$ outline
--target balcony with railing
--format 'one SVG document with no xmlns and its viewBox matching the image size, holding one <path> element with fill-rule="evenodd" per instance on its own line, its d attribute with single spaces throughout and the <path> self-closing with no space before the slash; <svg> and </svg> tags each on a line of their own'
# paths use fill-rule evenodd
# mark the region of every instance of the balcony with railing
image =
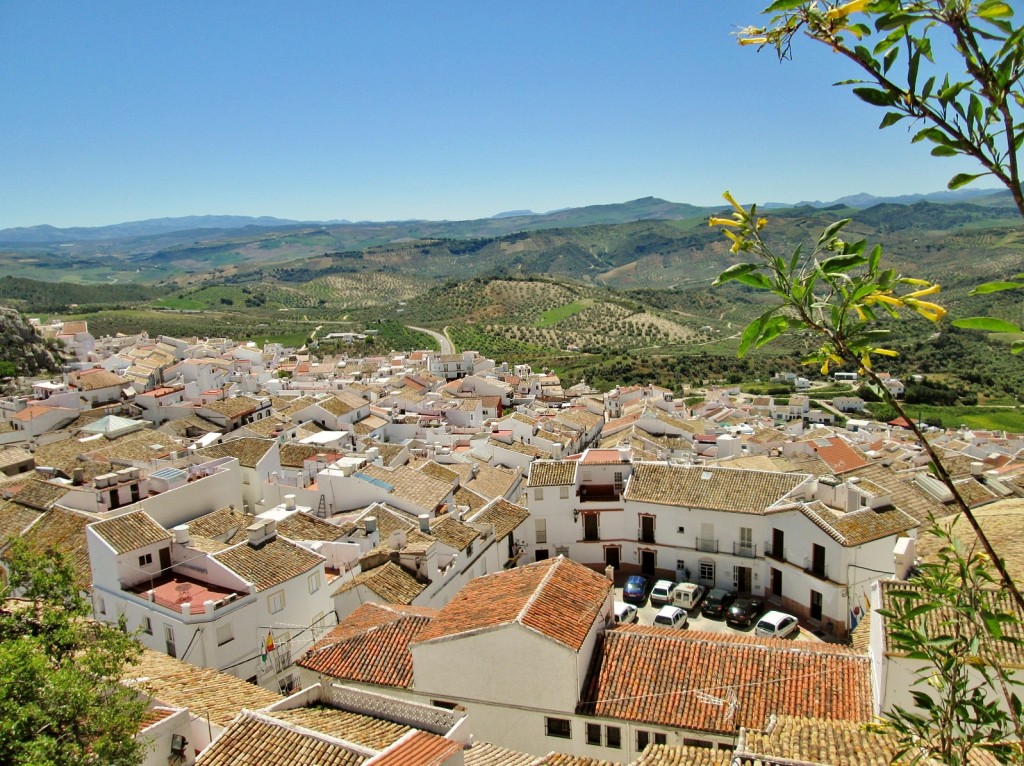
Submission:
<svg viewBox="0 0 1024 766">
<path fill-rule="evenodd" d="M 830 567 L 822 561 L 815 561 L 810 557 L 803 559 L 803 568 L 806 573 L 823 580 L 831 580 L 830 573 Z"/>
<path fill-rule="evenodd" d="M 640 528 L 637 533 L 637 538 L 638 542 L 652 544 L 656 544 L 655 530 Z"/>
<path fill-rule="evenodd" d="M 580 503 L 586 503 L 590 502 L 599 503 L 619 502 L 622 492 L 622 488 L 612 484 L 585 484 L 578 487 L 577 493 Z"/>
<path fill-rule="evenodd" d="M 766 557 L 782 562 L 786 562 L 787 561 L 785 548 L 780 546 L 778 549 L 770 542 L 766 541 L 764 544 L 764 553 Z"/>
<path fill-rule="evenodd" d="M 733 555 L 748 558 L 755 558 L 757 555 L 756 547 L 753 543 L 741 542 L 733 542 Z"/>
<path fill-rule="evenodd" d="M 695 546 L 697 551 L 712 553 L 719 553 L 718 538 L 707 538 L 697 537 Z"/>
</svg>

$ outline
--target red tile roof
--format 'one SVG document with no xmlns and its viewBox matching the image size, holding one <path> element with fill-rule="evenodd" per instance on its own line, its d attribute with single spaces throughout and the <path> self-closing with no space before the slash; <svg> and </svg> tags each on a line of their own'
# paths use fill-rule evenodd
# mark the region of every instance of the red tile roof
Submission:
<svg viewBox="0 0 1024 766">
<path fill-rule="evenodd" d="M 519 623 L 579 652 L 590 632 L 612 588 L 610 581 L 582 565 L 561 557 L 473 579 L 448 603 L 416 638 L 417 643 L 514 623 Z"/>
<path fill-rule="evenodd" d="M 839 436 L 827 439 L 815 440 L 811 444 L 818 456 L 837 474 L 861 468 L 868 465 L 869 461 Z"/>
<path fill-rule="evenodd" d="M 870 660 L 842 646 L 689 631 L 670 633 L 648 627 L 633 626 L 606 631 L 595 656 L 580 713 L 721 734 L 734 733 L 739 726 L 760 728 L 770 715 L 791 715 L 867 723 L 872 715 Z"/>
<path fill-rule="evenodd" d="M 366 603 L 357 609 L 316 644 L 297 664 L 312 671 L 340 679 L 397 687 L 410 687 L 413 680 L 413 665 L 409 644 L 429 623 L 434 610 Z"/>
<path fill-rule="evenodd" d="M 463 748 L 461 744 L 437 735 L 421 731 L 414 731 L 376 757 L 367 762 L 366 766 L 438 766 Z"/>
</svg>

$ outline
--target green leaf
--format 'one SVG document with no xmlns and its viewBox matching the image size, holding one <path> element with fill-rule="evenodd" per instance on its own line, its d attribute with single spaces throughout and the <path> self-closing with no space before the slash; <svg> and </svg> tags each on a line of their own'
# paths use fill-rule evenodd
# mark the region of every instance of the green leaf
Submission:
<svg viewBox="0 0 1024 766">
<path fill-rule="evenodd" d="M 888 112 L 883 118 L 879 126 L 881 130 L 896 123 L 908 116 L 906 115 L 895 112 Z"/>
<path fill-rule="evenodd" d="M 874 272 L 878 267 L 882 253 L 882 246 L 876 244 L 872 249 L 868 261 L 868 267 L 871 272 Z"/>
<path fill-rule="evenodd" d="M 930 153 L 934 156 L 940 157 L 951 156 L 955 156 L 961 152 L 948 146 L 935 146 Z"/>
<path fill-rule="evenodd" d="M 966 185 L 978 178 L 988 174 L 989 173 L 975 174 L 959 173 L 952 178 L 947 185 L 947 189 L 954 190 Z"/>
<path fill-rule="evenodd" d="M 867 103 L 876 106 L 892 106 L 896 101 L 894 95 L 886 91 L 872 88 L 862 88 L 853 88 L 854 94 Z"/>
<path fill-rule="evenodd" d="M 734 279 L 746 285 L 759 289 L 773 289 L 773 285 L 765 275 L 757 272 L 739 274 Z"/>
<path fill-rule="evenodd" d="M 980 285 L 970 291 L 969 295 L 979 295 L 1003 291 L 1007 290 L 1024 288 L 1024 283 L 1001 281 L 995 281 Z M 1019 274 L 1016 278 L 1021 278 Z"/>
<path fill-rule="evenodd" d="M 823 261 L 819 266 L 825 274 L 834 274 L 843 272 L 866 263 L 867 259 L 857 253 L 853 255 L 842 255 L 829 258 Z"/>
<path fill-rule="evenodd" d="M 1024 340 L 1015 340 L 1011 345 L 1011 354 L 1017 355 L 1024 351 Z"/>
<path fill-rule="evenodd" d="M 765 323 L 770 315 L 765 314 L 756 319 L 747 325 L 741 337 L 738 351 L 738 355 L 741 359 L 761 334 Z"/>
<path fill-rule="evenodd" d="M 849 223 L 851 219 L 842 219 L 827 226 L 819 238 L 817 245 L 820 246 L 832 239 L 839 231 Z"/>
<path fill-rule="evenodd" d="M 1011 18 L 1013 15 L 1013 11 L 1009 4 L 995 0 L 990 0 L 987 2 L 983 2 L 976 10 L 978 17 L 985 19 L 1000 19 Z"/>
<path fill-rule="evenodd" d="M 756 342 L 756 346 L 760 347 L 770 342 L 785 332 L 789 326 L 789 322 L 785 317 L 775 316 L 768 320 L 765 324 L 761 335 Z"/>
<path fill-rule="evenodd" d="M 953 325 L 960 328 L 978 330 L 989 332 L 1021 332 L 1020 328 L 1015 324 L 999 319 L 988 317 L 970 317 L 953 321 Z"/>
<path fill-rule="evenodd" d="M 740 263 L 729 267 L 725 271 L 721 272 L 712 284 L 712 286 L 717 286 L 729 281 L 738 279 L 742 276 L 755 271 L 759 268 L 757 264 L 747 263 Z"/>
</svg>

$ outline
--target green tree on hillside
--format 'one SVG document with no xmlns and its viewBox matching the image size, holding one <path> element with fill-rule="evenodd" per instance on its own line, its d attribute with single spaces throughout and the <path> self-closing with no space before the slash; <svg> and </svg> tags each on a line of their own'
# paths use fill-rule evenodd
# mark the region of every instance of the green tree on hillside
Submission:
<svg viewBox="0 0 1024 766">
<path fill-rule="evenodd" d="M 125 665 L 141 651 L 138 643 L 124 631 L 92 621 L 90 603 L 77 590 L 70 566 L 55 551 L 42 555 L 31 552 L 23 542 L 16 541 L 9 553 L 10 581 L 0 586 L 0 763 L 16 766 L 125 766 L 140 763 L 145 746 L 134 738 L 148 704 L 135 692 L 119 682 Z"/>
</svg>

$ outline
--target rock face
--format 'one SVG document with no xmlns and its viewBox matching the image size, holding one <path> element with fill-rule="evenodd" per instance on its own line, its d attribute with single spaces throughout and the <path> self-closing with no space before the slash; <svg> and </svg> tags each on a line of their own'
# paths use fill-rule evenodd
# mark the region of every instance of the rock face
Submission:
<svg viewBox="0 0 1024 766">
<path fill-rule="evenodd" d="M 15 310 L 0 305 L 0 377 L 27 376 L 38 376 L 61 371 L 63 355 L 58 341 L 48 341 L 39 336 L 31 325 Z"/>
</svg>

